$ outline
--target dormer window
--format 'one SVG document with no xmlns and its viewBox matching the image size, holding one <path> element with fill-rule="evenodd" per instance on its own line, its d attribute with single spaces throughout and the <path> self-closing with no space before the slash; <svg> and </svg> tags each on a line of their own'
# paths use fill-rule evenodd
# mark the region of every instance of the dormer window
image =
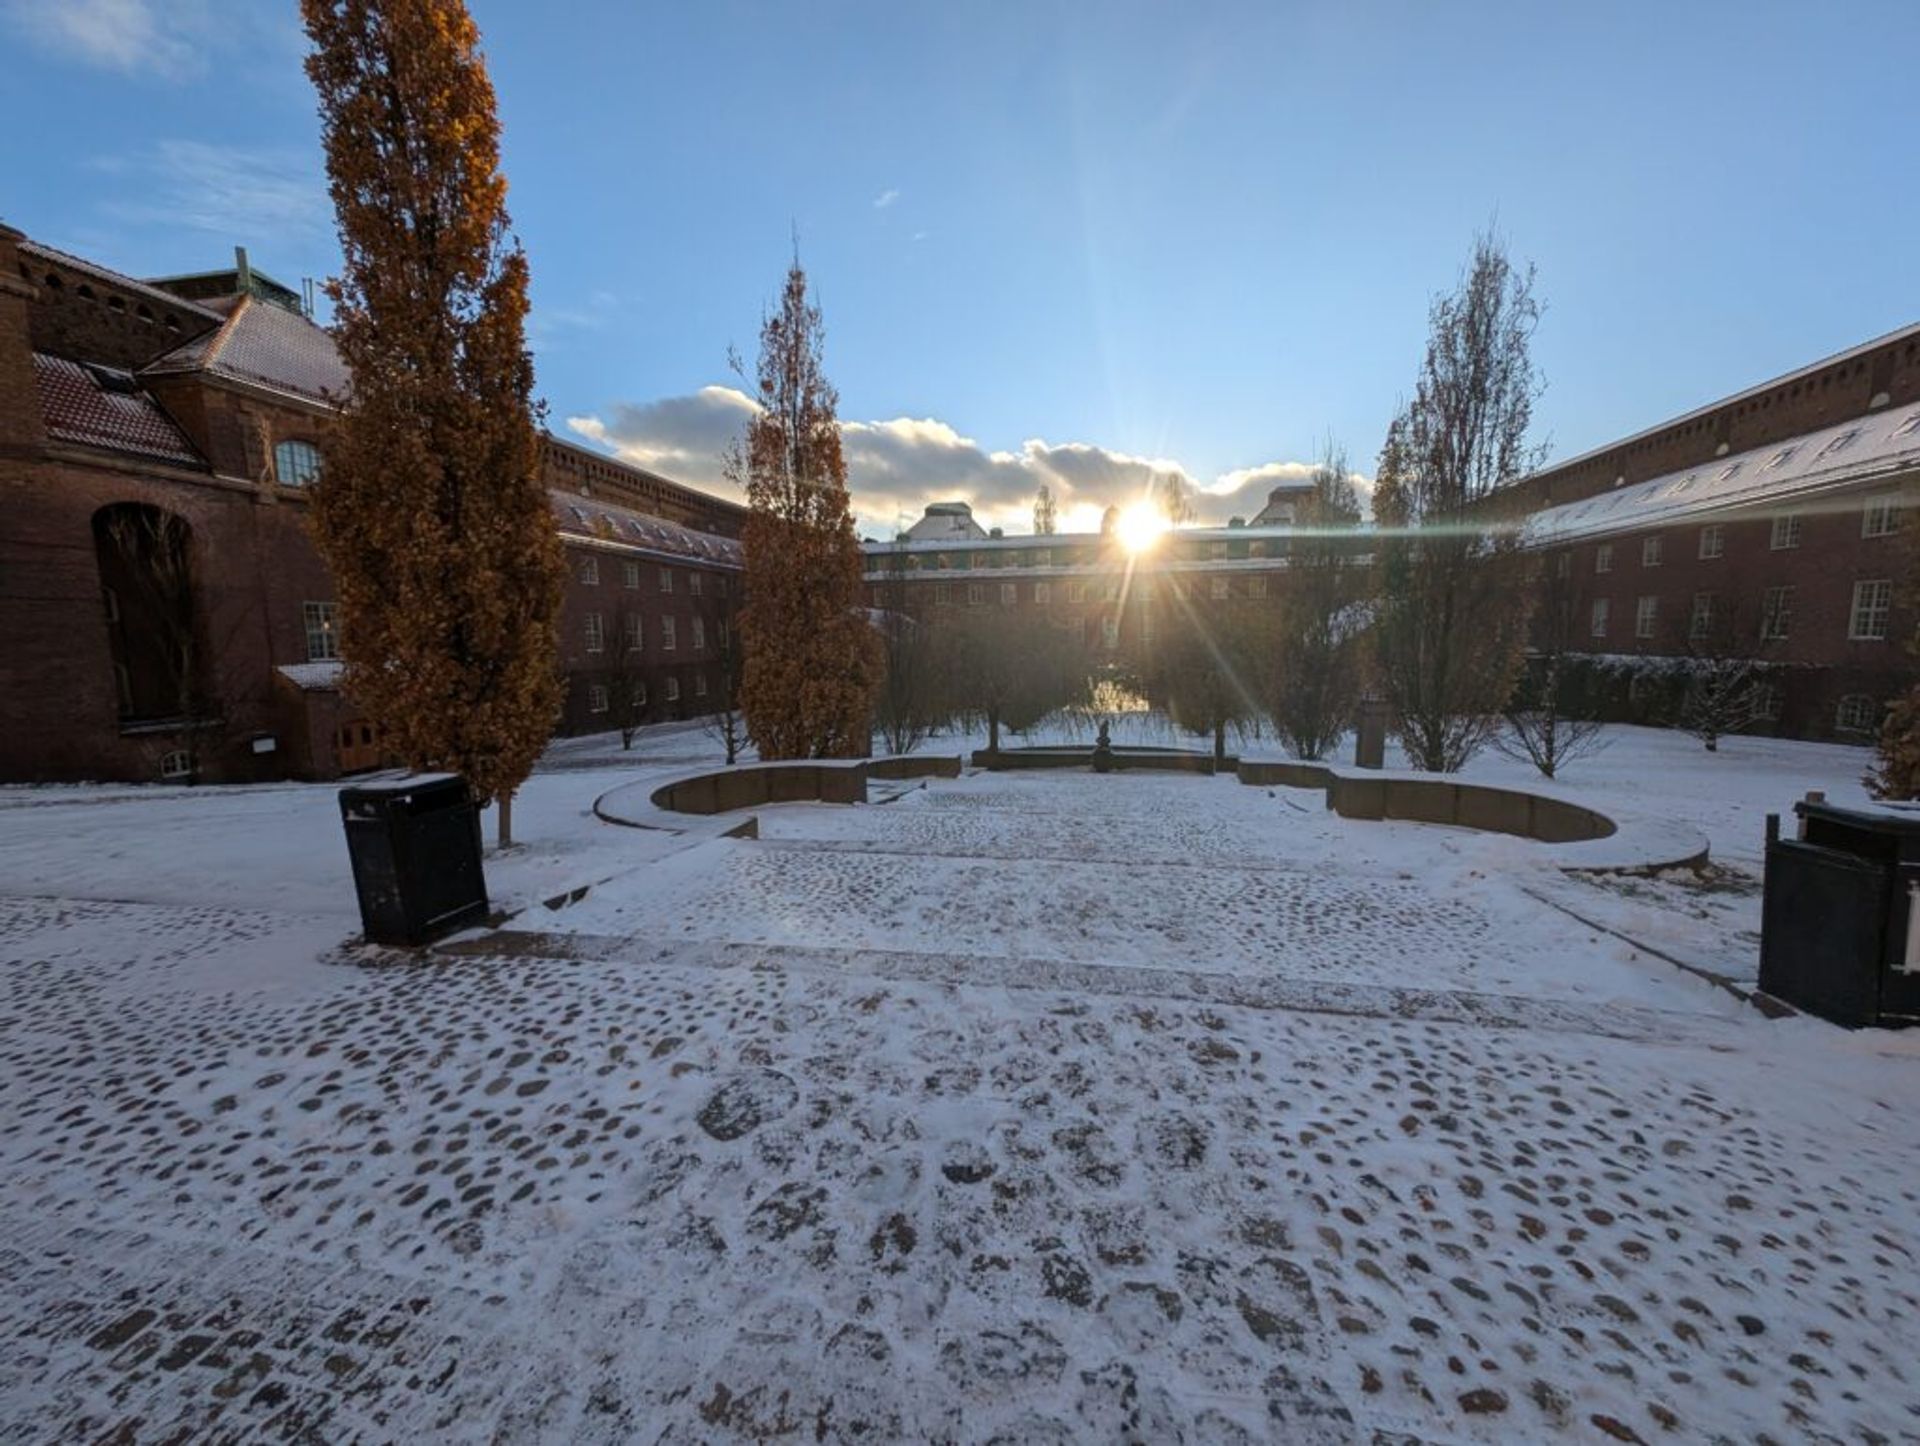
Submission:
<svg viewBox="0 0 1920 1446">
<path fill-rule="evenodd" d="M 312 442 L 301 440 L 289 440 L 277 444 L 274 450 L 274 470 L 277 481 L 283 486 L 304 487 L 319 479 L 321 468 L 321 457 L 318 449 Z"/>
</svg>

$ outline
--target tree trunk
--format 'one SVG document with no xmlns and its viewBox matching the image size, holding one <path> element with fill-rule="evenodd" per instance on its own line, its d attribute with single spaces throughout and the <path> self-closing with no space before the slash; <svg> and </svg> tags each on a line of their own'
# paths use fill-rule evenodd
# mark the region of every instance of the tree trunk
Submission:
<svg viewBox="0 0 1920 1446">
<path fill-rule="evenodd" d="M 1217 768 L 1224 766 L 1225 756 L 1225 725 L 1224 720 L 1216 720 L 1213 731 L 1214 735 L 1214 761 Z"/>
<path fill-rule="evenodd" d="M 998 753 L 1000 747 L 999 738 L 999 716 L 997 711 L 990 710 L 988 715 L 989 727 L 989 751 Z"/>
<path fill-rule="evenodd" d="M 496 801 L 498 813 L 498 830 L 497 843 L 500 848 L 504 848 L 512 844 L 511 824 L 513 795 L 504 791 Z"/>
</svg>

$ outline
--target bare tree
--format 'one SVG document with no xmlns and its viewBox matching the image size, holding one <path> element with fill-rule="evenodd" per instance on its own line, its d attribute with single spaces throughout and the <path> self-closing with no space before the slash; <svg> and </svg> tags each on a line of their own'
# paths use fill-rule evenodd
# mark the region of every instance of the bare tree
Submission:
<svg viewBox="0 0 1920 1446">
<path fill-rule="evenodd" d="M 1345 453 L 1329 438 L 1313 474 L 1313 490 L 1303 501 L 1297 515 L 1298 532 L 1290 544 L 1285 594 L 1273 653 L 1266 671 L 1266 704 L 1276 730 L 1296 757 L 1319 760 L 1335 745 L 1349 725 L 1361 684 L 1361 640 L 1366 610 L 1364 569 L 1356 555 L 1361 510 Z"/>
<path fill-rule="evenodd" d="M 1381 678 L 1396 716 L 1400 739 L 1419 768 L 1456 772 L 1498 730 L 1522 660 L 1527 603 L 1517 539 L 1497 526 L 1486 505 L 1499 487 L 1537 466 L 1545 451 L 1526 442 L 1533 403 L 1542 388 L 1529 354 L 1541 308 L 1533 293 L 1533 272 L 1516 270 L 1495 236 L 1481 235 L 1459 287 L 1432 302 L 1428 345 L 1414 397 L 1393 421 L 1380 458 L 1374 508 L 1381 531 L 1381 596 L 1376 631 Z"/>
<path fill-rule="evenodd" d="M 987 726 L 989 750 L 999 750 L 1001 728 L 1022 734 L 1055 712 L 1084 704 L 1090 684 L 1085 654 L 1064 629 L 1027 618 L 1006 606 L 969 607 L 959 618 L 936 625 L 931 643 L 941 678 L 941 711 L 956 720 Z"/>
<path fill-rule="evenodd" d="M 603 686 L 608 688 L 611 718 L 620 733 L 623 750 L 629 750 L 645 716 L 648 704 L 642 633 L 643 621 L 639 609 L 618 612 L 614 619 L 616 634 L 608 667 L 602 671 Z"/>
<path fill-rule="evenodd" d="M 1676 720 L 1681 728 L 1700 740 L 1707 751 L 1717 751 L 1721 736 L 1746 730 L 1770 716 L 1775 698 L 1770 665 L 1761 655 L 1769 643 L 1786 635 L 1790 619 L 1782 615 L 1791 594 L 1770 591 L 1757 609 L 1745 605 L 1739 596 L 1705 591 L 1694 595 L 1687 617 L 1675 620 L 1685 658 L 1685 682 Z"/>
<path fill-rule="evenodd" d="M 911 595 L 905 579 L 906 547 L 899 543 L 882 562 L 880 578 L 875 587 L 876 614 L 874 624 L 881 636 L 885 661 L 883 680 L 875 702 L 875 728 L 891 754 L 911 753 L 941 722 L 940 670 L 935 659 L 935 639 L 931 629 L 911 613 Z"/>
<path fill-rule="evenodd" d="M 1569 703 L 1575 692 L 1569 685 L 1573 630 L 1573 588 L 1569 572 L 1563 571 L 1557 557 L 1551 563 L 1536 553 L 1531 562 L 1540 569 L 1541 599 L 1532 621 L 1533 640 L 1519 684 L 1505 712 L 1506 729 L 1490 740 L 1499 752 L 1534 765 L 1545 778 L 1554 779 L 1567 764 L 1600 751 L 1606 745 L 1601 722 L 1590 716 L 1578 716 Z"/>
<path fill-rule="evenodd" d="M 738 632 L 729 616 L 721 615 L 714 619 L 714 654 L 718 665 L 716 702 L 713 710 L 703 716 L 702 727 L 705 735 L 723 747 L 727 765 L 735 764 L 748 741 L 745 717 L 740 704 L 741 686 L 744 673 L 743 656 Z"/>
<path fill-rule="evenodd" d="M 1196 514 L 1192 503 L 1190 487 L 1184 478 L 1177 473 L 1157 474 L 1152 485 L 1152 499 L 1154 504 L 1165 517 L 1170 526 L 1178 527 L 1192 520 Z"/>
<path fill-rule="evenodd" d="M 1210 738 L 1216 764 L 1225 763 L 1228 730 L 1244 736 L 1260 716 L 1261 671 L 1272 655 L 1272 619 L 1267 608 L 1245 600 L 1216 601 L 1176 597 L 1149 642 L 1138 642 L 1131 668 L 1140 691 L 1182 731 Z"/>
</svg>

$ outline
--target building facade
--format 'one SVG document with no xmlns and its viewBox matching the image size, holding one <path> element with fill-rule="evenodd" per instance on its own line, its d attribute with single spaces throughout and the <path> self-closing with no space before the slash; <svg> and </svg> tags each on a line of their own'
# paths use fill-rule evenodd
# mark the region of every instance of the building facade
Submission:
<svg viewBox="0 0 1920 1446">
<path fill-rule="evenodd" d="M 251 268 L 241 252 L 233 270 L 143 282 L 0 229 L 0 638 L 0 780 L 333 777 L 385 761 L 377 726 L 343 695 L 332 583 L 309 538 L 306 513 L 324 436 L 347 378 L 327 334 L 303 314 L 296 293 Z M 548 436 L 540 462 L 568 559 L 561 657 L 569 687 L 558 729 L 580 731 L 613 726 L 616 687 L 643 722 L 698 715 L 714 702 L 740 570 L 738 506 Z"/>
<path fill-rule="evenodd" d="M 1733 661 L 1751 665 L 1753 705 L 1745 729 L 1787 736 L 1867 743 L 1877 733 L 1886 705 L 1917 677 L 1914 508 L 1920 504 L 1920 326 L 1916 325 L 1532 475 L 1501 496 L 1536 556 L 1535 642 L 1580 660 L 1581 704 L 1604 717 L 1655 724 L 1674 719 L 1691 675 Z"/>
</svg>

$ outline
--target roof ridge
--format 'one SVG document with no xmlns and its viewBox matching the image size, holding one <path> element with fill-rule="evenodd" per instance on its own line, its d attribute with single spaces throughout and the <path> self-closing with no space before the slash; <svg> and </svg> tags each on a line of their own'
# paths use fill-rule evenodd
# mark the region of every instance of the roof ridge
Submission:
<svg viewBox="0 0 1920 1446">
<path fill-rule="evenodd" d="M 219 313 L 194 300 L 179 296 L 140 279 L 28 236 L 19 241 L 19 249 L 42 255 L 59 263 L 85 271 L 115 284 L 124 286 L 156 299 L 163 299 L 167 304 L 199 315 L 211 321 L 219 320 Z"/>
</svg>

